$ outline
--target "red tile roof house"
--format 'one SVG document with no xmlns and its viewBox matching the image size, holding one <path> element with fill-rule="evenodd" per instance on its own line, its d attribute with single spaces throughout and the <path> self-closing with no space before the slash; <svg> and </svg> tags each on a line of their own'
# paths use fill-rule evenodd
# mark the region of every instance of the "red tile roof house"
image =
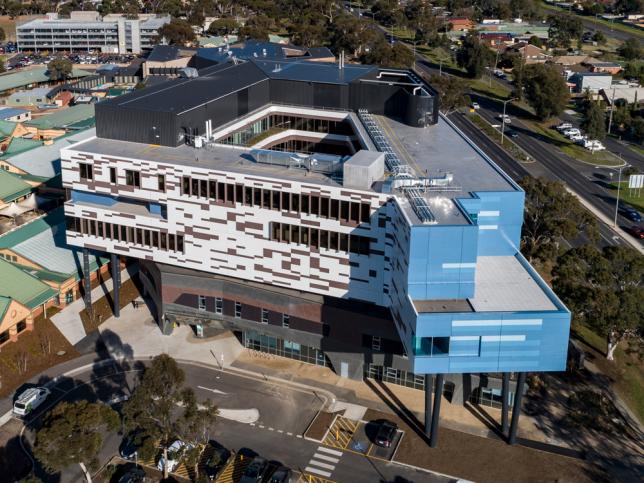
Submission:
<svg viewBox="0 0 644 483">
<path fill-rule="evenodd" d="M 451 31 L 465 31 L 474 28 L 475 24 L 473 21 L 466 17 L 453 17 L 449 19 L 448 18 L 448 22 L 451 26 Z"/>
</svg>

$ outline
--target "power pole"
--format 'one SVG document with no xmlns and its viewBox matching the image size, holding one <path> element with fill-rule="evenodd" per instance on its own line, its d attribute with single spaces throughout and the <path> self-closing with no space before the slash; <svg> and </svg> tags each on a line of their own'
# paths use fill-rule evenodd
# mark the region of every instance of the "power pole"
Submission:
<svg viewBox="0 0 644 483">
<path fill-rule="evenodd" d="M 613 89 L 611 101 L 611 105 L 609 117 L 608 131 L 608 135 L 610 135 L 611 131 L 613 113 L 614 109 L 615 89 L 614 87 Z"/>
</svg>

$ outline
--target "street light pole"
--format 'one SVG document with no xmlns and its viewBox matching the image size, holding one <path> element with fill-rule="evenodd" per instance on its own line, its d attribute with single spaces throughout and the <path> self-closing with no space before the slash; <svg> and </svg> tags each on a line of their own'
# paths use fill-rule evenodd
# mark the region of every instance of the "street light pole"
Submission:
<svg viewBox="0 0 644 483">
<path fill-rule="evenodd" d="M 501 140 L 501 146 L 503 146 L 504 138 L 504 128 L 506 121 L 506 109 L 507 103 L 517 99 L 515 98 L 511 98 L 504 101 L 503 102 L 503 112 L 502 119 Z"/>
<path fill-rule="evenodd" d="M 622 171 L 624 168 L 630 166 L 626 164 L 623 165 L 618 168 L 618 180 L 617 193 L 615 209 L 614 224 L 615 229 L 617 226 L 617 220 L 618 214 L 619 202 L 621 183 L 621 179 Z M 621 160 L 621 155 L 620 158 Z"/>
</svg>

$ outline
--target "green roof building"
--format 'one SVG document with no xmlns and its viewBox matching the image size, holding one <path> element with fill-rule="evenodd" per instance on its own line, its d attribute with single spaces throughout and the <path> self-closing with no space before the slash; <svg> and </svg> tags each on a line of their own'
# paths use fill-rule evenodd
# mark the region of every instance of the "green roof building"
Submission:
<svg viewBox="0 0 644 483">
<path fill-rule="evenodd" d="M 36 118 L 29 121 L 25 122 L 25 126 L 35 127 L 39 129 L 53 129 L 57 128 L 64 129 L 81 122 L 90 120 L 93 125 L 94 111 L 94 104 L 82 104 L 59 110 L 47 115 Z"/>
<path fill-rule="evenodd" d="M 29 194 L 32 190 L 33 187 L 19 177 L 6 171 L 7 170 L 0 169 L 0 207 L 6 204 L 8 204 Z"/>
</svg>

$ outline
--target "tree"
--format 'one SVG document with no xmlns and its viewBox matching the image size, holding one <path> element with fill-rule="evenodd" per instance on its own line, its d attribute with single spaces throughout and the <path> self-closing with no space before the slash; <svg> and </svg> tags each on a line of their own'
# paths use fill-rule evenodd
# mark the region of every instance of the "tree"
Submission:
<svg viewBox="0 0 644 483">
<path fill-rule="evenodd" d="M 166 354 L 161 354 L 153 359 L 141 376 L 140 383 L 135 389 L 131 397 L 125 404 L 123 410 L 125 428 L 130 431 L 136 429 L 139 433 L 142 445 L 139 455 L 143 458 L 154 456 L 156 444 L 160 444 L 163 450 L 163 458 L 168 462 L 168 448 L 179 435 L 188 432 L 186 428 L 196 425 L 195 419 L 199 413 L 195 409 L 195 396 L 191 389 L 183 387 L 185 376 L 184 372 L 178 365 L 175 360 Z M 164 478 L 168 477 L 167 465 L 164 469 Z"/>
<path fill-rule="evenodd" d="M 542 262 L 550 262 L 555 260 L 559 254 L 561 238 L 574 239 L 583 231 L 589 239 L 597 239 L 597 225 L 595 220 L 588 211 L 584 209 L 575 197 L 569 193 L 561 183 L 528 176 L 520 180 L 520 185 L 525 191 L 525 202 L 524 219 L 521 238 L 521 250 L 525 257 L 531 262 L 538 260 Z"/>
<path fill-rule="evenodd" d="M 525 67 L 524 91 L 527 101 L 535 110 L 538 117 L 544 120 L 561 113 L 565 107 L 569 99 L 569 90 L 564 79 L 554 67 L 544 64 L 532 64 Z"/>
<path fill-rule="evenodd" d="M 636 13 L 642 13 L 644 10 L 644 0 L 617 0 L 614 6 L 614 10 L 619 13 L 625 14 Z"/>
<path fill-rule="evenodd" d="M 602 103 L 598 102 L 589 101 L 587 106 L 584 112 L 581 124 L 582 129 L 584 130 L 591 139 L 603 140 L 606 135 L 606 122 L 605 111 Z"/>
<path fill-rule="evenodd" d="M 639 40 L 634 38 L 630 38 L 625 40 L 617 50 L 618 50 L 619 55 L 629 61 L 633 60 L 637 60 L 644 56 L 644 52 L 640 45 Z"/>
<path fill-rule="evenodd" d="M 535 35 L 533 35 L 528 39 L 528 43 L 535 46 L 540 48 L 543 47 L 544 43 L 542 39 L 539 37 Z"/>
<path fill-rule="evenodd" d="M 490 49 L 481 43 L 476 35 L 471 34 L 466 37 L 456 55 L 456 59 L 459 66 L 465 69 L 470 77 L 475 78 L 480 78 L 484 71 L 485 67 L 489 67 L 493 61 L 494 55 Z"/>
<path fill-rule="evenodd" d="M 345 14 L 337 16 L 335 21 L 331 28 L 331 36 L 330 45 L 334 52 L 339 53 L 343 51 L 353 54 L 354 57 L 358 57 L 364 53 L 365 46 L 375 41 L 377 37 L 381 35 L 374 27 L 372 22 L 359 19 L 351 15 Z"/>
<path fill-rule="evenodd" d="M 467 97 L 468 85 L 465 80 L 457 77 L 432 75 L 429 80 L 430 85 L 439 92 L 440 106 L 442 111 L 447 114 L 467 104 Z"/>
<path fill-rule="evenodd" d="M 158 39 L 165 39 L 169 44 L 184 45 L 194 42 L 196 40 L 196 36 L 192 27 L 187 21 L 180 19 L 173 18 L 170 22 L 165 24 L 158 29 Z"/>
<path fill-rule="evenodd" d="M 265 15 L 258 15 L 248 19 L 243 27 L 239 28 L 239 36 L 243 39 L 247 39 L 268 41 L 271 28 L 273 24 L 273 20 Z"/>
<path fill-rule="evenodd" d="M 641 341 L 644 331 L 644 316 L 641 310 L 641 302 L 644 298 L 644 258 L 637 252 L 631 248 L 623 246 L 607 246 L 600 250 L 594 246 L 586 245 L 570 250 L 561 256 L 553 273 L 553 285 L 558 294 L 572 311 L 575 323 L 583 322 L 605 337 L 607 341 L 606 359 L 613 360 L 615 351 L 619 344 L 629 339 Z"/>
<path fill-rule="evenodd" d="M 210 431 L 216 421 L 217 409 L 210 400 L 206 400 L 203 404 L 198 405 L 193 393 L 188 393 L 188 398 L 184 401 L 185 407 L 185 412 L 178 422 L 178 433 L 185 442 L 190 443 L 191 447 L 185 456 L 186 466 L 193 467 L 198 477 L 198 463 L 203 445 L 207 444 L 210 439 Z"/>
<path fill-rule="evenodd" d="M 580 40 L 583 33 L 583 25 L 581 19 L 575 15 L 564 14 L 560 15 L 553 15 L 548 18 L 549 24 L 548 34 L 550 42 L 555 46 L 569 48 L 572 40 Z"/>
<path fill-rule="evenodd" d="M 392 46 L 382 37 L 378 36 L 377 40 L 371 46 L 369 52 L 363 56 L 362 61 L 368 64 L 374 64 L 387 67 L 409 68 L 414 61 L 412 52 L 409 48 L 400 43 L 396 43 Z"/>
<path fill-rule="evenodd" d="M 47 66 L 48 70 L 49 78 L 52 80 L 65 80 L 71 75 L 73 68 L 73 64 L 69 59 L 62 57 L 57 57 L 49 62 Z"/>
<path fill-rule="evenodd" d="M 119 429 L 119 414 L 105 404 L 99 403 L 91 403 L 85 400 L 72 403 L 62 402 L 44 416 L 43 424 L 36 434 L 34 449 L 34 454 L 48 472 L 54 474 L 73 464 L 79 464 L 90 481 L 86 467 L 98 469 L 98 455 L 103 443 L 103 432 Z"/>
<path fill-rule="evenodd" d="M 597 31 L 593 34 L 592 39 L 595 43 L 596 42 L 601 45 L 606 44 L 607 40 L 604 34 L 600 31 Z"/>
<path fill-rule="evenodd" d="M 211 23 L 208 28 L 208 34 L 217 36 L 230 35 L 234 33 L 239 29 L 239 25 L 234 18 L 230 18 L 224 17 L 216 20 Z"/>
</svg>

